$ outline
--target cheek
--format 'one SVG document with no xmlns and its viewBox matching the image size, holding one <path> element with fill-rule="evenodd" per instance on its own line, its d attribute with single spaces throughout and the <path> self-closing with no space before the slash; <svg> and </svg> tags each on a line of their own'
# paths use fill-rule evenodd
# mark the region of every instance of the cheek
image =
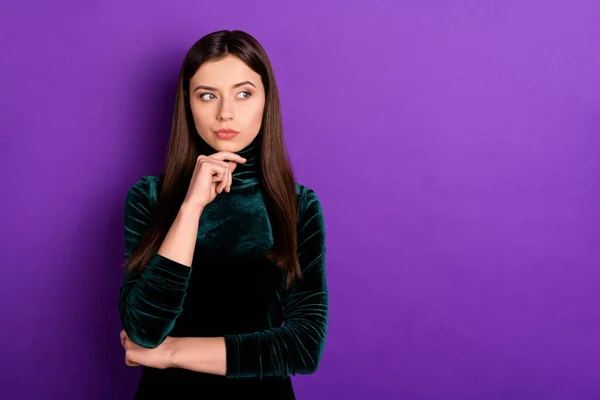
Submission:
<svg viewBox="0 0 600 400">
<path fill-rule="evenodd" d="M 191 109 L 194 120 L 197 125 L 205 126 L 210 125 L 211 112 L 210 108 L 205 106 L 203 107 L 199 107 L 192 104 Z"/>
<path fill-rule="evenodd" d="M 263 115 L 264 104 L 256 104 L 258 105 L 251 110 L 251 115 L 249 116 L 249 120 L 252 121 L 253 126 L 258 126 L 261 124 Z"/>
</svg>

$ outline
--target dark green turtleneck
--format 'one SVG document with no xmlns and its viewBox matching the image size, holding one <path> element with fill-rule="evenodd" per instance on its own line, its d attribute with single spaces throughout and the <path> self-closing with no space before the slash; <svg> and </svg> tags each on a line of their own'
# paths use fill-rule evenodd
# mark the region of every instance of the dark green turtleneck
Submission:
<svg viewBox="0 0 600 400">
<path fill-rule="evenodd" d="M 167 390 L 173 399 L 196 398 L 208 390 L 218 390 L 220 395 L 213 398 L 226 398 L 227 394 L 241 393 L 245 396 L 278 399 L 294 398 L 289 375 L 314 373 L 319 363 L 326 339 L 328 312 L 328 296 L 325 269 L 325 233 L 322 209 L 315 191 L 296 182 L 296 197 L 298 205 L 298 255 L 303 275 L 290 289 L 285 289 L 285 273 L 266 258 L 265 253 L 273 246 L 273 237 L 262 194 L 259 135 L 251 144 L 236 153 L 247 159 L 246 163 L 237 165 L 234 171 L 231 192 L 220 193 L 204 210 L 200 218 L 196 246 L 191 268 L 155 253 L 141 274 L 133 275 L 125 274 L 120 293 L 119 307 L 122 325 L 133 342 L 148 348 L 157 347 L 167 337 L 225 337 L 227 357 L 227 377 L 212 375 L 177 368 L 159 369 L 144 367 L 136 398 L 149 398 L 159 388 Z M 126 198 L 124 228 L 126 258 L 135 250 L 145 232 L 156 205 L 160 175 L 145 175 L 131 187 Z M 208 155 L 216 152 L 202 140 L 201 153 Z"/>
<path fill-rule="evenodd" d="M 257 135 L 251 143 L 240 151 L 234 153 L 248 159 L 245 163 L 236 165 L 236 168 L 232 174 L 233 176 L 232 190 L 239 190 L 254 186 L 260 185 L 261 175 L 260 153 L 261 147 L 261 136 Z M 210 155 L 218 152 L 199 137 L 199 154 Z"/>
</svg>

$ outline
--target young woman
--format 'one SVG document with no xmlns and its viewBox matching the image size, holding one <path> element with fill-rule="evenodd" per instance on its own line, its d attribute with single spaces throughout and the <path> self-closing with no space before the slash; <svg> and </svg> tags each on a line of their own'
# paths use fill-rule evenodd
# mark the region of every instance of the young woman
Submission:
<svg viewBox="0 0 600 400">
<path fill-rule="evenodd" d="M 159 175 L 145 175 L 130 188 L 125 203 L 125 250 L 124 278 L 120 293 L 121 342 L 126 351 L 125 364 L 144 367 L 135 398 L 202 399 L 253 398 L 268 399 L 294 399 L 290 375 L 314 373 L 319 365 L 327 333 L 328 301 L 325 262 L 325 234 L 322 208 L 314 191 L 295 180 L 284 143 L 278 91 L 270 62 L 262 46 L 250 35 L 241 31 L 218 31 L 201 38 L 186 54 L 179 76 L 172 129 L 163 172 Z"/>
</svg>

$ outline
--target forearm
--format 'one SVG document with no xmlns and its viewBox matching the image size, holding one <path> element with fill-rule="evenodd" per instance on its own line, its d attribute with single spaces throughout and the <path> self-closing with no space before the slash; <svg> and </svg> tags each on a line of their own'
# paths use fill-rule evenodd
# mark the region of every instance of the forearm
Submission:
<svg viewBox="0 0 600 400">
<path fill-rule="evenodd" d="M 120 296 L 119 305 L 122 325 L 132 341 L 143 347 L 152 348 L 159 346 L 169 334 L 182 310 L 183 303 L 186 295 L 188 282 L 191 272 L 191 263 L 194 252 L 199 220 L 203 208 L 183 205 L 180 210 L 158 252 L 153 255 L 139 276 L 135 274 L 125 274 Z M 125 233 L 135 232 L 137 235 L 143 229 L 130 222 Z M 138 221 L 134 214 L 128 218 L 132 221 Z"/>
<path fill-rule="evenodd" d="M 227 366 L 227 376 L 231 378 L 252 378 L 275 377 L 285 378 L 291 375 L 302 374 L 312 374 L 317 370 L 323 351 L 327 330 L 327 313 L 325 307 L 314 310 L 315 318 L 303 318 L 303 321 L 288 321 L 284 326 L 250 333 L 225 335 Z"/>
<path fill-rule="evenodd" d="M 226 375 L 226 351 L 224 337 L 183 337 L 174 339 L 171 344 L 171 366 L 174 367 L 200 372 L 224 376 Z"/>
<path fill-rule="evenodd" d="M 184 202 L 181 206 L 178 213 L 157 253 L 164 257 L 168 258 L 184 265 L 191 267 L 196 243 L 199 225 L 199 220 L 204 208 L 188 203 Z"/>
</svg>

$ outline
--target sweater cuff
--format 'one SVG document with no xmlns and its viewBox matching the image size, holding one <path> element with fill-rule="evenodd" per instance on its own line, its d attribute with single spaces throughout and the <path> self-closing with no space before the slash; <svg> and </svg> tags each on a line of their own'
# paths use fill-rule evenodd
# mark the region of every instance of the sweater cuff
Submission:
<svg viewBox="0 0 600 400">
<path fill-rule="evenodd" d="M 262 366 L 260 360 L 260 354 L 257 354 L 253 346 L 248 343 L 243 343 L 242 336 L 238 334 L 229 334 L 224 336 L 226 348 L 226 377 L 231 378 L 262 377 Z M 249 334 L 252 338 L 256 333 L 254 334 Z M 258 365 L 254 364 L 258 359 Z M 252 354 L 247 354 L 249 350 Z M 242 354 L 244 350 L 246 353 Z"/>
<path fill-rule="evenodd" d="M 240 369 L 239 360 L 239 340 L 236 334 L 225 334 L 224 337 L 226 349 L 226 378 L 239 378 Z"/>
</svg>

